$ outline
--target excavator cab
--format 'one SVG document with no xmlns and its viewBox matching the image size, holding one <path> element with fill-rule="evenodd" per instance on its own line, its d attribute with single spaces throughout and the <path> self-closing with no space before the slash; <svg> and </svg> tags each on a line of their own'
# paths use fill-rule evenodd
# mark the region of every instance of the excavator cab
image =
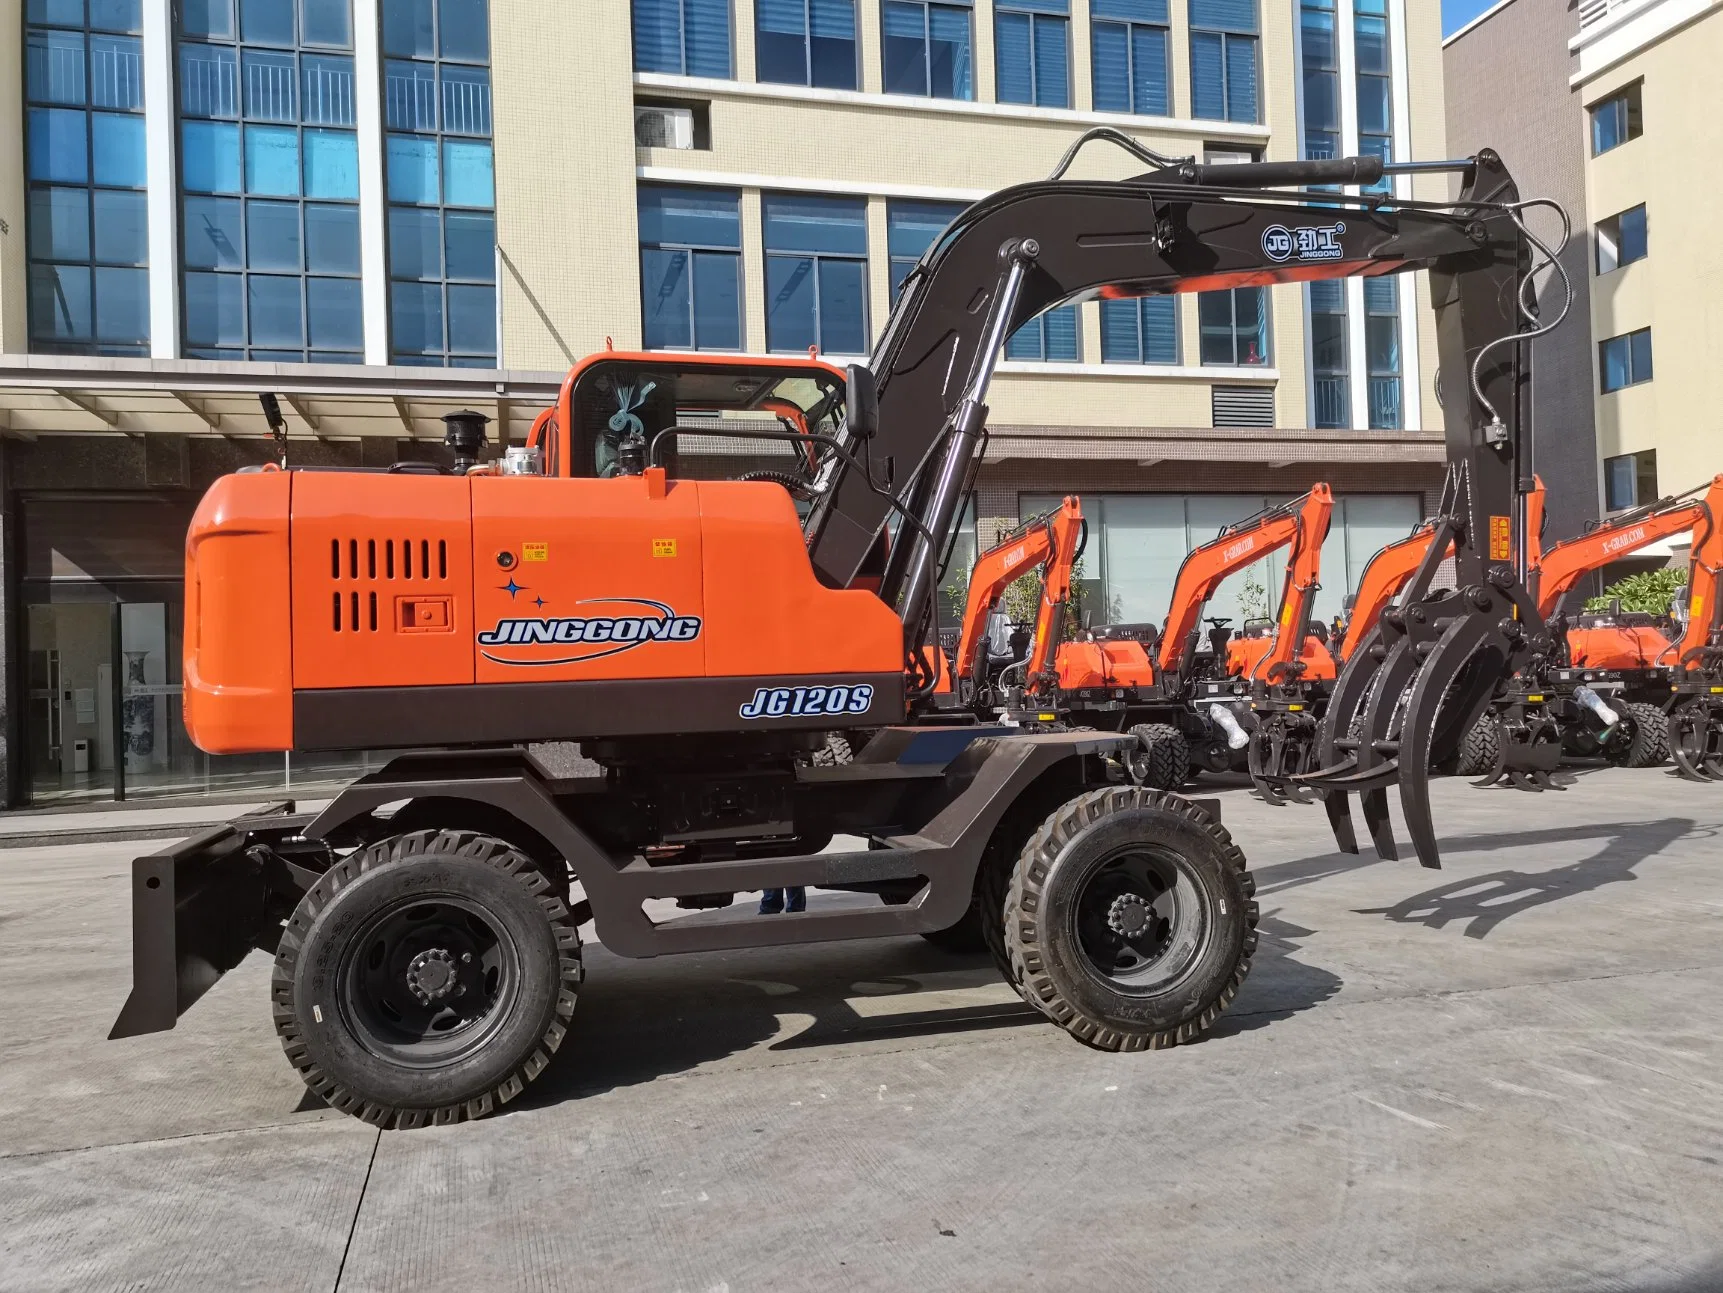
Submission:
<svg viewBox="0 0 1723 1293">
<path fill-rule="evenodd" d="M 584 358 L 567 373 L 555 404 L 540 414 L 529 433 L 528 447 L 538 450 L 539 469 L 544 475 L 605 478 L 642 473 L 657 441 L 655 461 L 670 477 L 711 475 L 700 463 L 721 451 L 727 463 L 741 455 L 751 466 L 744 479 L 776 480 L 805 504 L 816 459 L 810 443 L 781 437 L 832 433 L 843 423 L 846 409 L 846 372 L 815 357 L 734 358 L 674 352 L 626 352 L 606 350 Z"/>
</svg>

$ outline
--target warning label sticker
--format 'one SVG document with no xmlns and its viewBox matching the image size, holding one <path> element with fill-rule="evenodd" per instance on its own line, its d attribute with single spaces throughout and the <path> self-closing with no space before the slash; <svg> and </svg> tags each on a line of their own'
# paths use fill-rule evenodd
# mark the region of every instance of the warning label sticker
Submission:
<svg viewBox="0 0 1723 1293">
<path fill-rule="evenodd" d="M 545 562 L 548 558 L 548 542 L 523 542 L 522 547 L 522 561 L 527 562 Z"/>
<path fill-rule="evenodd" d="M 656 558 L 677 557 L 677 539 L 653 539 L 652 544 L 652 555 Z"/>
<path fill-rule="evenodd" d="M 1489 557 L 1492 561 L 1506 561 L 1512 559 L 1512 532 L 1511 519 L 1506 516 L 1490 516 Z"/>
</svg>

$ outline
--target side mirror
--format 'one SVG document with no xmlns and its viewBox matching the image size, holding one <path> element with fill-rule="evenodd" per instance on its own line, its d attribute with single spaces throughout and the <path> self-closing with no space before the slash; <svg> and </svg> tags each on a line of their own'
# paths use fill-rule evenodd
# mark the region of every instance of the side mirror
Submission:
<svg viewBox="0 0 1723 1293">
<path fill-rule="evenodd" d="M 864 365 L 851 364 L 846 368 L 846 428 L 851 438 L 860 441 L 872 440 L 878 432 L 878 395 L 875 375 Z"/>
</svg>

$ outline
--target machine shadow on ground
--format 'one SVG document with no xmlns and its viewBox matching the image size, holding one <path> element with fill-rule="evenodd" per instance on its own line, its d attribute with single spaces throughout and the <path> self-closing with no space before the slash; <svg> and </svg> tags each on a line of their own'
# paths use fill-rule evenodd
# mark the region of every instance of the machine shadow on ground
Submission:
<svg viewBox="0 0 1723 1293">
<path fill-rule="evenodd" d="M 1465 937 L 1483 940 L 1508 917 L 1573 896 L 1636 880 L 1635 867 L 1680 839 L 1715 835 L 1713 828 L 1701 828 L 1690 818 L 1671 818 L 1648 821 L 1605 823 L 1531 831 L 1492 833 L 1457 837 L 1443 841 L 1444 850 L 1452 854 L 1600 840 L 1603 844 L 1595 853 L 1567 865 L 1533 871 L 1505 870 L 1465 876 L 1410 896 L 1388 907 L 1356 909 L 1359 915 L 1382 915 L 1392 921 L 1438 929 L 1463 921 Z"/>
<path fill-rule="evenodd" d="M 510 1109 L 538 1108 L 646 1083 L 757 1049 L 787 1061 L 851 1046 L 903 1043 L 1028 1028 L 1054 1030 L 1054 1025 L 1012 994 L 986 954 L 954 956 L 917 939 L 892 939 L 674 958 L 644 965 L 597 953 L 568 1037 L 549 1067 Z M 1293 958 L 1311 931 L 1264 913 L 1252 973 L 1223 1019 L 1195 1045 L 1206 1045 L 1259 1028 L 1329 1001 L 1343 984 L 1338 975 Z"/>
</svg>

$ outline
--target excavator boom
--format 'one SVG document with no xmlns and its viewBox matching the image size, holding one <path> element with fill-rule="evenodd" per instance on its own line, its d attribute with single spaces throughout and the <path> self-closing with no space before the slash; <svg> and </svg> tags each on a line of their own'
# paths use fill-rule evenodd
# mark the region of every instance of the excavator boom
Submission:
<svg viewBox="0 0 1723 1293">
<path fill-rule="evenodd" d="M 1194 632 L 1203 608 L 1226 577 L 1292 542 L 1300 531 L 1300 510 L 1312 495 L 1306 495 L 1297 500 L 1270 509 L 1222 529 L 1218 537 L 1188 552 L 1180 568 L 1157 653 L 1157 669 L 1170 677 L 1188 660 L 1190 635 Z"/>
<path fill-rule="evenodd" d="M 1043 586 L 1038 612 L 1035 642 L 1027 670 L 1030 680 L 1043 671 L 1052 651 L 1062 608 L 1069 597 L 1071 572 L 1082 549 L 1085 527 L 1079 499 L 1067 496 L 1059 506 L 1024 523 L 978 557 L 972 570 L 953 674 L 960 680 L 974 677 L 989 618 L 1008 585 L 1041 566 Z"/>
<path fill-rule="evenodd" d="M 1319 483 L 1302 499 L 1297 512 L 1297 525 L 1288 558 L 1285 580 L 1272 644 L 1250 671 L 1251 680 L 1278 681 L 1299 657 L 1304 644 L 1312 603 L 1319 588 L 1321 552 L 1330 527 L 1333 504 L 1332 492 L 1327 484 Z"/>
<path fill-rule="evenodd" d="M 1538 610 L 1546 620 L 1554 616 L 1568 592 L 1581 577 L 1660 540 L 1694 529 L 1723 513 L 1723 475 L 1712 479 L 1703 498 L 1667 498 L 1597 526 L 1581 535 L 1544 549 L 1535 565 Z"/>
</svg>

